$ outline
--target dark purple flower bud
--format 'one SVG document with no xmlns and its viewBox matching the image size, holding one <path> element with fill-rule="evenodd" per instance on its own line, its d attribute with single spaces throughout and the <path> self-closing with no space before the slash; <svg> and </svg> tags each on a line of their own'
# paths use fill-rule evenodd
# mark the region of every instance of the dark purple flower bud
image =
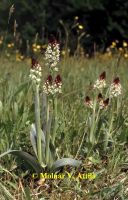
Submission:
<svg viewBox="0 0 128 200">
<path fill-rule="evenodd" d="M 101 80 L 105 80 L 106 78 L 106 72 L 104 70 L 104 72 L 100 74 L 99 79 Z"/>
<path fill-rule="evenodd" d="M 58 43 L 55 37 L 53 36 L 55 35 L 50 35 L 49 39 L 49 43 L 52 45 L 53 45 L 57 43 Z"/>
<path fill-rule="evenodd" d="M 93 104 L 92 101 L 89 96 L 86 96 L 85 100 L 85 104 L 91 108 L 92 108 Z"/>
<path fill-rule="evenodd" d="M 60 75 L 57 75 L 55 79 L 55 82 L 58 86 L 58 84 L 62 83 L 62 79 L 61 79 Z"/>
<path fill-rule="evenodd" d="M 90 104 L 91 100 L 89 96 L 86 96 L 85 101 L 85 102 L 87 105 Z"/>
<path fill-rule="evenodd" d="M 103 101 L 104 107 L 108 106 L 109 102 L 109 98 L 107 98 L 107 99 Z"/>
<path fill-rule="evenodd" d="M 53 79 L 51 75 L 50 75 L 47 77 L 47 81 L 46 82 L 50 84 L 51 85 L 52 85 Z"/>
<path fill-rule="evenodd" d="M 114 84 L 117 85 L 120 83 L 119 77 L 116 77 L 113 81 Z"/>
<path fill-rule="evenodd" d="M 37 67 L 39 65 L 38 61 L 34 58 L 32 58 L 31 61 L 31 68 L 33 69 Z"/>
<path fill-rule="evenodd" d="M 104 100 L 103 99 L 103 97 L 101 93 L 99 93 L 98 96 L 98 101 Z"/>
</svg>

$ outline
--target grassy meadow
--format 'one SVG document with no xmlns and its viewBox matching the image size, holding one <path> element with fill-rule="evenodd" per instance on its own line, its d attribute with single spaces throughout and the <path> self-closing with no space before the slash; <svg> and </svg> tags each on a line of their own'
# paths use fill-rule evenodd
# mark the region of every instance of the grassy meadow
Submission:
<svg viewBox="0 0 128 200">
<path fill-rule="evenodd" d="M 109 56 L 105 55 L 96 55 L 92 58 L 74 57 L 63 57 L 58 64 L 59 72 L 62 78 L 62 93 L 57 96 L 57 133 L 54 145 L 56 154 L 56 158 L 68 157 L 83 161 L 81 165 L 75 168 L 68 165 L 60 169 L 60 172 L 66 174 L 70 173 L 76 177 L 74 179 L 67 176 L 63 179 L 52 180 L 48 179 L 32 179 L 33 170 L 30 169 L 27 163 L 18 156 L 10 155 L 10 154 L 0 158 L 0 200 L 43 200 L 47 199 L 52 200 L 113 200 L 128 200 L 128 120 L 128 60 L 119 54 L 113 56 Z M 30 128 L 32 123 L 34 123 L 34 101 L 32 85 L 29 76 L 31 64 L 31 60 L 27 58 L 21 61 L 17 61 L 12 57 L 6 58 L 1 54 L 0 63 L 0 151 L 0 155 L 10 149 L 21 150 L 34 155 L 30 139 Z M 98 103 L 94 110 L 86 105 L 85 98 L 87 95 L 90 99 L 94 99 L 95 105 L 99 91 L 93 89 L 93 85 L 103 71 L 106 71 L 106 87 L 108 88 L 115 77 L 119 77 L 122 88 L 122 94 L 112 99 L 104 109 L 98 110 Z M 40 92 L 42 94 L 42 87 L 47 76 L 48 72 L 47 68 L 44 64 L 43 56 L 40 56 L 39 62 L 42 68 L 42 78 Z M 97 176 L 93 179 L 83 179 L 77 175 L 89 172 Z M 110 98 L 107 88 L 101 92 L 105 99 Z M 41 105 L 43 104 L 42 99 L 40 99 Z"/>
</svg>

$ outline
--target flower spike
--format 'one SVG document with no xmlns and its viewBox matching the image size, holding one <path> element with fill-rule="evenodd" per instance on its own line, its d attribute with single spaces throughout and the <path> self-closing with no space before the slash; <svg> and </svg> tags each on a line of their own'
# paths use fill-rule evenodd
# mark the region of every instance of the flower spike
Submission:
<svg viewBox="0 0 128 200">
<path fill-rule="evenodd" d="M 121 86 L 119 77 L 116 77 L 113 81 L 113 82 L 110 87 L 110 92 L 109 90 L 110 94 L 111 99 L 112 97 L 116 97 L 120 95 L 121 95 L 122 91 L 122 86 Z"/>
<path fill-rule="evenodd" d="M 106 73 L 104 70 L 104 72 L 100 74 L 99 79 L 97 79 L 94 85 L 94 90 L 96 88 L 100 90 L 105 87 L 106 87 L 106 79 L 105 81 L 106 77 Z"/>
</svg>

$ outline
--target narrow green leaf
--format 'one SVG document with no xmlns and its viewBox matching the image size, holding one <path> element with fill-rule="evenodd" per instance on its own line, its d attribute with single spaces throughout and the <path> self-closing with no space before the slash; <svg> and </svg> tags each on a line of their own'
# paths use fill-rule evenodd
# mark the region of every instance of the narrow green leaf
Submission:
<svg viewBox="0 0 128 200">
<path fill-rule="evenodd" d="M 30 136 L 31 144 L 32 144 L 34 151 L 37 157 L 37 137 L 35 124 L 33 124 L 31 125 Z M 42 146 L 42 155 L 44 161 L 45 159 L 45 148 L 46 144 L 44 132 L 41 130 L 41 134 Z"/>
<path fill-rule="evenodd" d="M 53 144 L 50 142 L 49 147 L 50 145 L 49 154 L 49 167 L 51 168 L 56 159 L 56 150 Z"/>
<path fill-rule="evenodd" d="M 31 125 L 30 136 L 30 140 L 34 151 L 37 157 L 37 142 L 36 129 L 34 124 Z"/>
<path fill-rule="evenodd" d="M 42 124 L 44 135 L 46 135 L 47 123 L 47 116 L 46 118 L 47 114 L 47 97 L 45 93 L 43 93 L 42 96 Z"/>
<path fill-rule="evenodd" d="M 58 160 L 53 164 L 52 168 L 54 169 L 58 169 L 56 168 L 62 167 L 68 165 L 76 167 L 77 167 L 83 162 L 70 158 L 63 158 Z"/>
<path fill-rule="evenodd" d="M 36 158 L 26 152 L 25 152 L 18 150 L 10 150 L 0 155 L 0 158 L 6 155 L 11 154 L 18 156 L 31 166 L 34 170 L 38 173 L 42 171 L 42 168 L 36 159 Z"/>
</svg>

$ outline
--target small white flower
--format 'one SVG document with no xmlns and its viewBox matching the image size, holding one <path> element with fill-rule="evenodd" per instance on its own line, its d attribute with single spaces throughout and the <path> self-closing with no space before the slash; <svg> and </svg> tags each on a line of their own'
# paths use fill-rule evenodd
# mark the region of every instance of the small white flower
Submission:
<svg viewBox="0 0 128 200">
<path fill-rule="evenodd" d="M 94 83 L 94 88 L 101 89 L 106 87 L 106 82 L 103 78 L 103 80 L 98 80 L 100 79 L 96 80 L 95 85 Z"/>
<path fill-rule="evenodd" d="M 100 75 L 98 81 L 97 79 L 94 85 L 94 89 L 97 88 L 97 89 L 101 89 L 106 87 L 106 79 L 105 81 L 106 77 L 106 73 L 104 72 L 101 74 Z"/>
<path fill-rule="evenodd" d="M 52 68 L 54 69 L 55 66 L 56 68 L 57 63 L 58 65 L 60 55 L 60 51 L 59 44 L 56 42 L 52 42 L 54 43 L 49 43 L 46 50 L 45 55 L 46 65 L 47 65 Z"/>
<path fill-rule="evenodd" d="M 43 86 L 43 89 L 44 93 L 49 94 L 50 94 L 54 95 L 58 93 L 62 93 L 61 86 L 62 88 L 62 84 L 60 75 L 57 75 L 54 81 L 53 80 L 51 75 L 49 75 L 47 79 L 47 80 Z"/>
<path fill-rule="evenodd" d="M 121 86 L 119 78 L 117 76 L 117 79 L 116 77 L 110 87 L 110 91 L 109 91 L 111 99 L 112 97 L 116 97 L 122 94 L 122 86 Z"/>
<path fill-rule="evenodd" d="M 41 67 L 36 59 L 32 59 L 32 66 L 31 67 L 33 68 L 30 69 L 30 73 L 29 77 L 33 83 L 39 85 L 41 81 L 41 77 L 42 75 L 41 71 Z"/>
</svg>

